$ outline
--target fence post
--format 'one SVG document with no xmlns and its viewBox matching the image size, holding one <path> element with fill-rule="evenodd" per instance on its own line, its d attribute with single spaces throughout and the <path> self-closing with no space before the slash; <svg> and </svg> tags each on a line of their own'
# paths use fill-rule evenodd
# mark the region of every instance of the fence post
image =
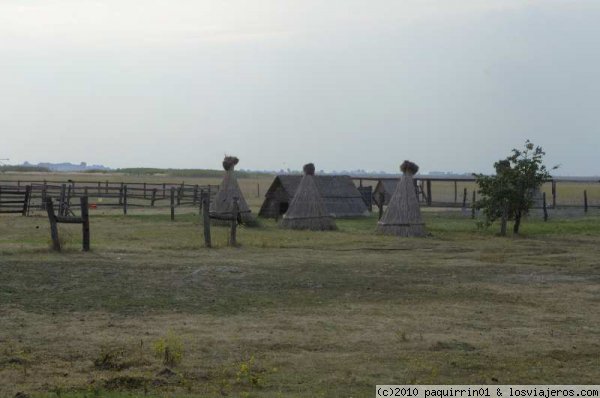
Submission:
<svg viewBox="0 0 600 398">
<path fill-rule="evenodd" d="M 473 190 L 472 197 L 472 211 L 471 218 L 474 219 L 475 219 L 476 207 L 476 192 L 477 191 Z"/>
<path fill-rule="evenodd" d="M 146 199 L 147 197 L 147 185 L 145 181 L 143 184 L 143 198 Z"/>
<path fill-rule="evenodd" d="M 127 200 L 128 202 L 127 195 L 128 197 L 127 193 L 128 189 L 127 185 L 124 185 L 123 188 L 123 214 L 126 215 L 127 215 Z"/>
<path fill-rule="evenodd" d="M 552 184 L 552 208 L 555 209 L 556 207 L 557 188 L 557 183 L 553 179 Z"/>
<path fill-rule="evenodd" d="M 171 221 L 174 221 L 175 217 L 175 187 L 171 187 L 170 194 L 170 205 Z"/>
<path fill-rule="evenodd" d="M 155 187 L 152 191 L 151 203 L 151 207 L 154 207 L 156 198 L 157 190 Z"/>
<path fill-rule="evenodd" d="M 58 233 L 57 223 L 52 200 L 50 197 L 46 197 L 45 205 L 47 212 L 50 224 L 50 229 L 51 237 L 53 244 L 53 250 L 60 252 L 61 248 Z"/>
<path fill-rule="evenodd" d="M 238 215 L 239 211 L 238 198 L 234 196 L 233 201 L 232 212 L 231 227 L 229 243 L 229 245 L 234 247 L 237 246 L 237 237 L 236 235 L 237 231 Z"/>
<path fill-rule="evenodd" d="M 466 210 L 467 196 L 467 189 L 465 186 L 463 193 L 463 201 L 462 206 L 463 210 Z"/>
<path fill-rule="evenodd" d="M 257 198 L 260 198 L 260 185 L 257 181 Z"/>
<path fill-rule="evenodd" d="M 204 239 L 205 243 L 205 247 L 210 248 L 211 246 L 211 237 L 210 226 L 209 209 L 210 195 L 204 192 L 201 196 L 202 205 L 203 221 Z"/>
<path fill-rule="evenodd" d="M 432 193 L 431 180 L 427 180 L 426 184 L 427 190 L 427 205 L 430 206 L 432 205 Z"/>
<path fill-rule="evenodd" d="M 109 182 L 110 181 L 106 180 L 105 185 L 105 193 L 108 194 Z"/>
<path fill-rule="evenodd" d="M 584 190 L 584 212 L 587 213 L 588 211 L 588 201 L 587 190 Z"/>
<path fill-rule="evenodd" d="M 385 200 L 385 196 L 384 192 L 379 191 L 378 210 L 378 220 L 381 220 L 383 213 L 383 208 Z"/>
<path fill-rule="evenodd" d="M 46 206 L 47 190 L 47 184 L 45 180 L 44 181 L 42 188 L 41 197 L 41 202 L 42 202 L 40 207 L 43 211 L 44 210 Z"/>
<path fill-rule="evenodd" d="M 457 182 L 455 179 L 454 184 L 454 203 L 457 203 L 458 195 L 457 186 Z"/>
<path fill-rule="evenodd" d="M 88 197 L 83 195 L 80 199 L 81 212 L 82 224 L 82 241 L 83 251 L 90 251 L 90 233 L 89 218 Z"/>
<path fill-rule="evenodd" d="M 546 198 L 546 194 L 547 193 L 543 192 L 543 209 L 544 221 L 546 222 L 548 219 L 547 203 Z"/>
<path fill-rule="evenodd" d="M 61 187 L 60 195 L 59 200 L 59 205 L 58 212 L 59 216 L 63 216 L 65 212 L 65 207 L 66 193 L 66 184 L 62 184 Z"/>
<path fill-rule="evenodd" d="M 72 187 L 73 186 L 69 185 L 67 190 L 66 203 L 64 210 L 64 214 L 63 215 L 67 216 L 71 206 L 70 202 L 72 191 Z"/>
<path fill-rule="evenodd" d="M 31 185 L 27 185 L 26 188 L 24 201 L 24 205 L 22 214 L 23 216 L 27 216 L 29 212 L 29 203 L 31 195 Z"/>
<path fill-rule="evenodd" d="M 197 199 L 198 191 L 199 188 L 197 183 L 194 187 L 193 196 L 193 202 L 192 200 L 194 207 L 197 203 Z"/>
</svg>

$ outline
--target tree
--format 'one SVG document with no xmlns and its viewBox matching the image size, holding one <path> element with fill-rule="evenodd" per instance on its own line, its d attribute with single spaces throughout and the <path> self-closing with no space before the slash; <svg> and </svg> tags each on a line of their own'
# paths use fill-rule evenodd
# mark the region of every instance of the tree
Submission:
<svg viewBox="0 0 600 398">
<path fill-rule="evenodd" d="M 475 203 L 475 207 L 482 210 L 486 218 L 486 224 L 489 226 L 499 219 L 501 220 L 500 235 L 506 235 L 506 229 L 507 221 L 514 221 L 513 232 L 518 235 L 523 216 L 527 214 L 533 204 L 534 195 L 544 183 L 552 177 L 543 162 L 543 157 L 545 153 L 542 148 L 527 140 L 523 150 L 513 149 L 512 154 L 505 159 L 498 161 L 494 165 L 497 174 L 490 176 L 479 174 L 474 174 L 478 185 L 481 199 Z"/>
</svg>

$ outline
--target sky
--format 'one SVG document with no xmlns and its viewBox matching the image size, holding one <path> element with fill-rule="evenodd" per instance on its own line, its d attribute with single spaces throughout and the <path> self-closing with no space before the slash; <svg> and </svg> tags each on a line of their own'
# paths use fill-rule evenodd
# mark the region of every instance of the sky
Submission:
<svg viewBox="0 0 600 398">
<path fill-rule="evenodd" d="M 359 169 L 394 172 L 405 158 L 418 163 L 422 171 L 493 172 L 492 164 L 529 139 L 545 148 L 547 166 L 560 165 L 557 175 L 600 175 L 600 1 L 596 0 L 211 0 L 0 0 L 0 158 L 10 158 L 10 163 L 79 161 L 116 167 L 219 168 L 224 154 L 237 155 L 242 169 L 300 169 L 307 161 L 326 171 Z"/>
</svg>

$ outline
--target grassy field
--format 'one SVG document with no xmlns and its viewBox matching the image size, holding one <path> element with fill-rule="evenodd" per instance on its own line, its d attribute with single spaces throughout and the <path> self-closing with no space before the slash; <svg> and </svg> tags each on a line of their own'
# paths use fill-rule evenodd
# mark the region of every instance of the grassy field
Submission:
<svg viewBox="0 0 600 398">
<path fill-rule="evenodd" d="M 586 216 L 566 217 L 554 213 L 547 224 L 535 216 L 525 222 L 522 237 L 498 238 L 492 230 L 479 230 L 476 221 L 456 211 L 423 210 L 430 237 L 422 239 L 401 239 L 374 235 L 376 219 L 338 220 L 339 231 L 318 233 L 279 230 L 273 221 L 263 219 L 259 228 L 240 228 L 238 236 L 241 248 L 226 247 L 227 228 L 213 228 L 214 249 L 204 249 L 198 215 L 180 212 L 173 223 L 168 215 L 139 209 L 126 216 L 104 211 L 91 212 L 92 252 L 82 254 L 79 226 L 61 224 L 60 231 L 65 250 L 60 254 L 50 252 L 48 222 L 40 213 L 31 217 L 1 216 L 0 226 L 0 397 L 12 397 L 23 391 L 31 397 L 195 397 L 199 396 L 286 397 L 373 396 L 375 384 L 514 383 L 594 384 L 600 380 L 600 213 L 595 209 Z M 256 181 L 244 179 L 240 181 L 255 211 L 261 200 L 253 192 Z"/>
</svg>

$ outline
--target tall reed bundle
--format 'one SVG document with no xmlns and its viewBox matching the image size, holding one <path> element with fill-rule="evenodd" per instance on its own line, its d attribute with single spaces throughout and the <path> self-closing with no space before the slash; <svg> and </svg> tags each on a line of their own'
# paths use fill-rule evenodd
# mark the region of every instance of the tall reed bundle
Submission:
<svg viewBox="0 0 600 398">
<path fill-rule="evenodd" d="M 289 206 L 280 223 L 280 227 L 289 229 L 310 230 L 333 230 L 337 228 L 333 217 L 328 213 L 314 178 L 315 168 L 314 164 L 310 163 L 303 166 L 304 175 Z"/>
<path fill-rule="evenodd" d="M 234 198 L 237 198 L 239 212 L 242 222 L 249 222 L 254 220 L 251 214 L 251 211 L 242 193 L 237 180 L 234 169 L 240 160 L 236 157 L 230 156 L 226 156 L 223 161 L 223 167 L 225 171 L 225 175 L 220 185 L 219 190 L 215 198 L 211 203 L 210 208 L 210 216 L 213 220 L 213 223 L 219 224 L 221 222 L 226 223 L 232 219 L 233 215 L 233 210 Z"/>
<path fill-rule="evenodd" d="M 395 235 L 403 237 L 421 237 L 426 236 L 426 231 L 421 215 L 419 203 L 416 193 L 413 175 L 417 173 L 419 168 L 415 163 L 408 161 L 404 161 L 400 167 L 403 174 L 400 179 L 395 191 L 390 200 L 389 204 L 377 226 L 377 232 L 384 234 Z"/>
</svg>

